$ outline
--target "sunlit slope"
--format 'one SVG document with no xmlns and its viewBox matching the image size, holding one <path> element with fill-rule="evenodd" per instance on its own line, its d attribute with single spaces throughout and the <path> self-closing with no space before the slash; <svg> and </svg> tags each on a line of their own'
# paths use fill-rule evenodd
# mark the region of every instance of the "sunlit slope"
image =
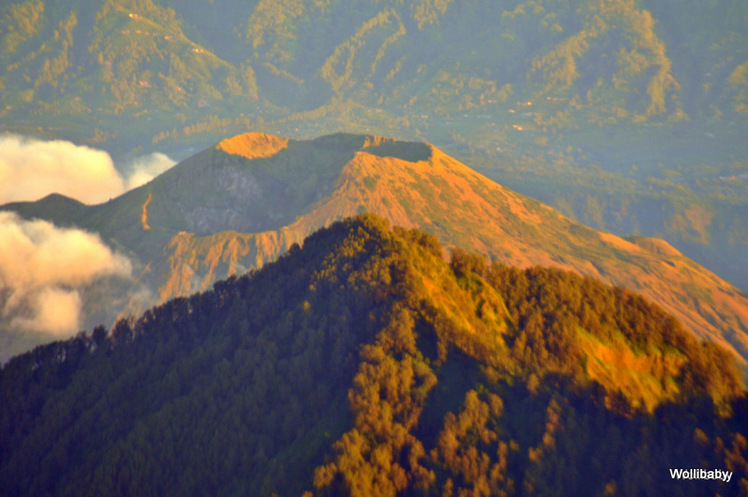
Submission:
<svg viewBox="0 0 748 497">
<path fill-rule="evenodd" d="M 521 267 L 540 265 L 564 268 L 634 290 L 652 299 L 677 317 L 696 334 L 730 346 L 743 356 L 748 349 L 748 298 L 738 290 L 662 242 L 639 239 L 636 243 L 577 224 L 545 205 L 511 191 L 491 181 L 430 145 L 395 141 L 375 137 L 339 134 L 307 142 L 294 142 L 270 156 L 246 159 L 262 152 L 236 149 L 235 143 L 252 141 L 251 136 L 236 137 L 205 153 L 241 164 L 254 179 L 265 171 L 275 183 L 257 182 L 257 191 L 245 190 L 247 203 L 260 196 L 265 225 L 255 224 L 253 210 L 236 210 L 244 225 L 230 226 L 231 230 L 218 230 L 220 223 L 211 224 L 217 232 L 202 236 L 189 228 L 171 238 L 168 248 L 169 270 L 160 291 L 162 299 L 209 287 L 213 280 L 270 261 L 292 244 L 301 242 L 309 233 L 333 221 L 365 211 L 378 213 L 401 225 L 421 228 L 437 236 L 446 246 L 468 248 L 497 261 Z M 284 155 L 297 146 L 305 158 L 303 163 L 285 162 Z M 154 193 L 153 210 L 159 205 L 160 197 Z M 262 228 L 248 233 L 242 226 Z M 162 178 L 144 188 L 156 188 Z M 151 226 L 159 227 L 155 212 Z M 212 186 L 202 185 L 200 191 L 209 191 Z M 201 209 L 211 210 L 212 202 Z M 225 149 L 235 153 L 223 155 Z"/>
<path fill-rule="evenodd" d="M 748 357 L 748 298 L 739 291 L 663 242 L 639 238 L 633 242 L 580 225 L 540 202 L 527 198 L 487 179 L 429 144 L 397 141 L 374 136 L 338 134 L 307 141 L 289 140 L 257 132 L 230 138 L 185 161 L 145 185 L 99 206 L 85 206 L 54 197 L 35 203 L 6 205 L 28 217 L 61 218 L 66 223 L 99 233 L 106 242 L 139 262 L 143 280 L 161 301 L 209 288 L 215 280 L 244 272 L 272 260 L 316 230 L 332 222 L 362 212 L 375 212 L 402 226 L 417 227 L 437 236 L 446 247 L 459 247 L 478 252 L 491 259 L 519 267 L 538 265 L 564 268 L 639 292 L 676 316 L 696 334 L 726 346 L 744 357 Z M 46 210 L 47 203 L 61 208 Z"/>
<path fill-rule="evenodd" d="M 133 319 L 41 347 L 12 360 L 0 370 L 0 489 L 1 495 L 228 496 L 525 495 L 531 489 L 542 495 L 603 495 L 621 487 L 625 493 L 666 495 L 674 489 L 682 496 L 738 496 L 748 482 L 747 450 L 744 435 L 746 395 L 731 356 L 716 344 L 696 340 L 678 321 L 633 292 L 552 268 L 515 269 L 499 264 L 487 265 L 482 257 L 457 250 L 447 262 L 436 238 L 417 230 L 390 228 L 386 220 L 370 214 L 347 219 L 311 234 L 300 247 L 251 274 L 218 282 L 212 290 L 166 302 Z M 732 481 L 677 482 L 668 475 L 668 468 L 695 467 L 729 468 Z M 595 471 L 569 471 L 593 461 Z"/>
</svg>

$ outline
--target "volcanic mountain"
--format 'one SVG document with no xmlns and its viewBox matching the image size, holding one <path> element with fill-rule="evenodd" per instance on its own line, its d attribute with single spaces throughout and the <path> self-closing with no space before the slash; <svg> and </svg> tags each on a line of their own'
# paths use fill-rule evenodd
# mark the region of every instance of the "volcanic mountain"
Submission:
<svg viewBox="0 0 748 497">
<path fill-rule="evenodd" d="M 86 206 L 56 195 L 36 202 L 4 205 L 26 218 L 44 218 L 62 225 L 72 225 L 100 234 L 102 239 L 132 258 L 143 268 L 142 281 L 156 291 L 161 301 L 209 288 L 215 280 L 244 272 L 272 260 L 316 230 L 332 222 L 362 212 L 378 213 L 396 225 L 419 228 L 437 237 L 448 250 L 458 246 L 496 261 L 521 268 L 538 265 L 557 267 L 630 289 L 656 302 L 698 336 L 721 344 L 745 360 L 748 355 L 748 296 L 678 252 L 664 241 L 637 237 L 625 239 L 578 224 L 538 201 L 515 193 L 481 175 L 429 144 L 341 133 L 303 142 L 255 132 L 229 138 L 181 163 L 149 183 L 101 205 Z"/>
</svg>

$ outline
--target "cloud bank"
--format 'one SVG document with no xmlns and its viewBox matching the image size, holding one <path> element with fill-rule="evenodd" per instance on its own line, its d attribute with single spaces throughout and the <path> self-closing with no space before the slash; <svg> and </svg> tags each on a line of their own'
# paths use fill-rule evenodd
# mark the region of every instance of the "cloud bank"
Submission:
<svg viewBox="0 0 748 497">
<path fill-rule="evenodd" d="M 59 193 L 89 204 L 101 203 L 147 182 L 173 165 L 174 161 L 164 154 L 157 153 L 139 158 L 127 165 L 124 176 L 116 169 L 112 159 L 107 152 L 59 140 L 45 141 L 13 135 L 0 137 L 0 205 L 10 202 L 36 200 L 52 193 Z"/>
<path fill-rule="evenodd" d="M 85 287 L 101 279 L 115 276 L 125 278 L 132 278 L 132 265 L 126 257 L 113 251 L 103 243 L 98 236 L 77 229 L 59 228 L 46 221 L 38 220 L 27 221 L 10 212 L 0 212 L 0 322 L 4 322 L 12 329 L 46 334 L 56 338 L 69 336 L 80 330 L 83 301 L 81 294 Z"/>
</svg>

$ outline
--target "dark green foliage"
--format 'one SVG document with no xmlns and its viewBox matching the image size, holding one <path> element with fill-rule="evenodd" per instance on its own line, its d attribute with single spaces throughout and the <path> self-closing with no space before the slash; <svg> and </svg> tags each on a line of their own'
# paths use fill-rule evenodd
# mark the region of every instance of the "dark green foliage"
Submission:
<svg viewBox="0 0 748 497">
<path fill-rule="evenodd" d="M 696 343 L 673 319 L 635 295 L 557 270 L 534 268 L 522 271 L 486 263 L 476 256 L 455 250 L 450 265 L 442 259 L 442 249 L 433 237 L 414 230 L 389 229 L 385 220 L 368 215 L 342 221 L 309 237 L 280 260 L 246 276 L 217 283 L 212 291 L 171 301 L 134 319 L 119 321 L 108 335 L 103 328 L 43 347 L 11 360 L 0 372 L 0 495 L 300 495 L 304 490 L 322 495 L 662 495 L 675 491 L 685 495 L 739 495 L 748 480 L 745 397 L 727 354 L 716 346 Z M 656 373 L 679 389 L 679 396 L 653 395 L 652 404 L 634 404 L 632 395 L 591 377 L 584 363 L 595 358 L 581 335 L 649 357 L 668 350 L 677 358 L 672 369 Z M 703 467 L 734 470 L 732 482 L 672 482 L 667 469 Z"/>
<path fill-rule="evenodd" d="M 716 399 L 735 397 L 742 389 L 741 380 L 734 363 L 725 351 L 712 343 L 699 342 L 683 329 L 679 322 L 652 303 L 624 288 L 609 288 L 598 281 L 554 269 L 538 267 L 523 270 L 493 264 L 485 278 L 502 294 L 518 333 L 513 337 L 512 353 L 527 373 L 542 375 L 548 372 L 577 375 L 583 355 L 575 338 L 578 329 L 584 329 L 602 342 L 610 342 L 620 336 L 635 353 L 656 354 L 676 350 L 689 358 L 689 367 L 682 370 L 680 379 L 688 391 L 694 387 L 705 390 Z"/>
<path fill-rule="evenodd" d="M 46 346 L 11 361 L 2 371 L 0 391 L 2 398 L 1 470 L 4 495 L 79 495 L 82 488 L 94 495 L 228 495 L 263 483 L 266 493 L 279 487 L 293 488 L 299 480 L 286 481 L 286 472 L 302 471 L 309 464 L 299 456 L 312 457 L 321 449 L 319 438 L 293 446 L 307 436 L 339 431 L 346 390 L 355 368 L 355 345 L 370 338 L 384 317 L 388 286 L 377 281 L 389 268 L 385 265 L 374 268 L 364 254 L 377 254 L 386 240 L 365 238 L 367 226 L 361 223 L 356 234 L 365 245 L 348 256 L 329 257 L 349 234 L 342 224 L 307 239 L 307 250 L 297 250 L 257 274 L 216 284 L 214 290 L 186 299 L 177 299 L 147 312 L 135 322 L 118 321 L 108 340 L 101 341 L 101 332 Z M 352 275 L 366 269 L 372 280 L 358 283 Z M 282 460 L 283 468 L 272 463 Z"/>
</svg>

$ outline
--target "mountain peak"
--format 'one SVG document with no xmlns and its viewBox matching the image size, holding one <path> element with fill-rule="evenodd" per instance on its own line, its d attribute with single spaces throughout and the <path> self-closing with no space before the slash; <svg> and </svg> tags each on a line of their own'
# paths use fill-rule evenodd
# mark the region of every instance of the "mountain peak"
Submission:
<svg viewBox="0 0 748 497">
<path fill-rule="evenodd" d="M 677 317 L 698 336 L 714 340 L 745 358 L 748 354 L 748 298 L 710 272 L 658 242 L 632 242 L 575 223 L 549 207 L 499 185 L 427 143 L 402 141 L 373 135 L 338 133 L 306 141 L 287 141 L 287 147 L 267 160 L 236 165 L 253 176 L 264 199 L 254 211 L 242 211 L 240 218 L 245 224 L 256 212 L 267 212 L 255 224 L 259 229 L 233 228 L 244 233 L 226 232 L 191 238 L 187 247 L 183 243 L 169 258 L 175 274 L 191 274 L 199 277 L 189 286 L 174 286 L 171 278 L 162 286 L 173 290 L 161 296 L 185 295 L 210 285 L 215 278 L 231 274 L 238 268 L 261 265 L 317 229 L 339 219 L 363 212 L 378 213 L 397 225 L 420 228 L 438 237 L 447 248 L 458 247 L 474 250 L 491 259 L 519 267 L 554 266 L 632 289 L 650 298 Z M 277 139 L 260 134 L 251 134 L 231 139 L 247 144 L 282 143 Z M 706 298 L 715 303 L 713 313 L 702 306 Z"/>
<path fill-rule="evenodd" d="M 400 141 L 379 136 L 339 133 L 310 140 L 293 140 L 260 133 L 247 133 L 220 142 L 217 146 L 189 158 L 143 187 L 101 206 L 88 206 L 86 217 L 72 212 L 69 221 L 135 252 L 144 266 L 152 263 L 152 290 L 165 299 L 210 288 L 214 281 L 272 261 L 312 232 L 337 220 L 365 212 L 377 213 L 396 225 L 419 228 L 437 237 L 447 249 L 458 247 L 478 253 L 492 260 L 516 267 L 552 266 L 628 288 L 652 299 L 700 337 L 710 339 L 732 350 L 745 361 L 748 356 L 748 298 L 728 283 L 659 242 L 630 241 L 580 225 L 543 204 L 501 186 L 427 143 Z M 149 229 L 144 237 L 142 214 L 146 203 Z"/>
<path fill-rule="evenodd" d="M 320 150 L 353 153 L 362 152 L 381 157 L 392 157 L 411 162 L 428 161 L 433 155 L 434 147 L 426 143 L 399 140 L 376 135 L 358 134 L 340 132 L 334 134 L 326 135 L 307 142 L 300 142 Z M 222 140 L 214 148 L 231 155 L 235 155 L 248 159 L 269 158 L 288 148 L 292 140 L 261 132 L 248 132 Z"/>
<path fill-rule="evenodd" d="M 216 149 L 220 150 L 229 154 L 242 156 L 247 159 L 265 158 L 270 157 L 276 154 L 280 151 L 288 147 L 289 142 L 289 138 L 282 138 L 264 133 L 258 132 L 250 132 L 225 139 L 216 145 Z"/>
</svg>

